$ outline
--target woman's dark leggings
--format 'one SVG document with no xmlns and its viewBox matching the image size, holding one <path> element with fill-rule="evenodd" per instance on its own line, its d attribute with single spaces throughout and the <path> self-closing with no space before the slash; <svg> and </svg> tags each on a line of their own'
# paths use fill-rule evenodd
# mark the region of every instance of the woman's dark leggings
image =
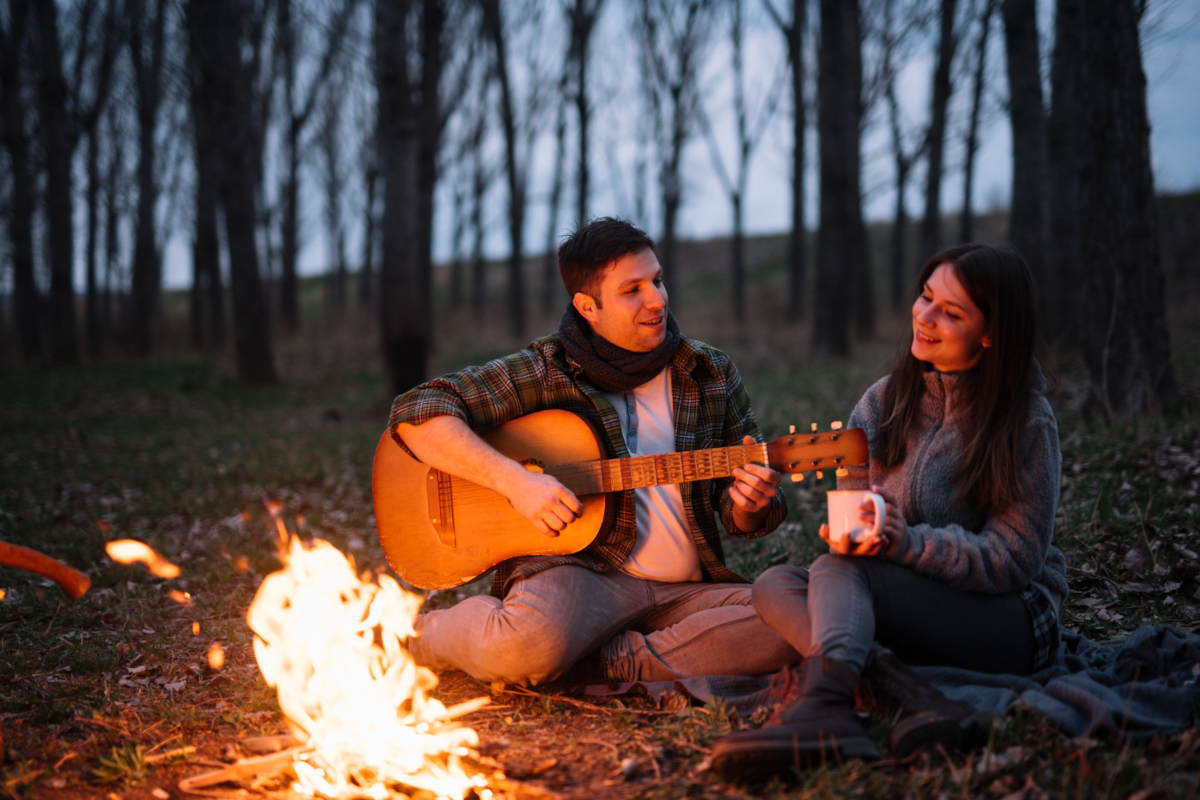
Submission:
<svg viewBox="0 0 1200 800">
<path fill-rule="evenodd" d="M 753 585 L 753 601 L 760 617 L 804 656 L 816 654 L 846 662 L 860 672 L 875 641 L 892 651 L 907 664 L 953 666 L 980 672 L 1024 675 L 1030 672 L 1034 642 L 1030 614 L 1017 593 L 983 594 L 956 589 L 943 582 L 917 574 L 905 566 L 876 558 L 850 557 L 831 554 L 819 557 L 808 570 L 788 565 L 774 567 L 764 572 Z"/>
</svg>

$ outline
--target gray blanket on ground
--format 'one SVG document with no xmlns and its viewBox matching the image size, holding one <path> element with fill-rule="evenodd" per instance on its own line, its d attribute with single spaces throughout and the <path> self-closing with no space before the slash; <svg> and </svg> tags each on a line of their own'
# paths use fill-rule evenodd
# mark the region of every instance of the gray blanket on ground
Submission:
<svg viewBox="0 0 1200 800">
<path fill-rule="evenodd" d="M 946 667 L 920 667 L 917 671 L 950 697 L 962 700 L 991 715 L 1002 716 L 1020 704 L 1038 711 L 1069 736 L 1099 737 L 1114 735 L 1142 738 L 1158 733 L 1172 733 L 1195 725 L 1200 711 L 1200 635 L 1166 627 L 1142 627 L 1120 642 L 1098 643 L 1063 628 L 1058 659 L 1053 666 L 1029 676 L 993 675 Z M 671 682 L 641 682 L 588 688 L 589 695 L 623 694 L 640 686 L 657 701 L 672 689 L 705 703 L 718 699 L 744 713 L 779 703 L 787 692 L 791 672 L 786 670 L 774 675 L 755 678 L 724 676 L 697 677 Z"/>
</svg>

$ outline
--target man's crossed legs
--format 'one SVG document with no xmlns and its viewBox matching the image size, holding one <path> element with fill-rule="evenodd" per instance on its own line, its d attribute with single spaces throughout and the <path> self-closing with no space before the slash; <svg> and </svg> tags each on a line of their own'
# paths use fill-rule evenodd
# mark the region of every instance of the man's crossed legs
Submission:
<svg viewBox="0 0 1200 800">
<path fill-rule="evenodd" d="M 457 668 L 480 680 L 535 685 L 556 678 L 585 656 L 596 653 L 598 671 L 606 679 L 660 681 L 700 675 L 758 675 L 773 672 L 799 660 L 799 654 L 759 618 L 752 604 L 750 584 L 666 583 L 644 580 L 619 571 L 600 574 L 579 566 L 558 566 L 517 580 L 503 601 L 490 596 L 473 596 L 450 608 L 425 614 L 410 649 L 417 661 L 436 670 Z"/>
</svg>

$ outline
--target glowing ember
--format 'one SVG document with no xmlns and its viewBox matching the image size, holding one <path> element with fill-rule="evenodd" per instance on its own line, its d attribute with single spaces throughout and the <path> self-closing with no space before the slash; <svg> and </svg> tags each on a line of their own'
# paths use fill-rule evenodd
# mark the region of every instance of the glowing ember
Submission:
<svg viewBox="0 0 1200 800">
<path fill-rule="evenodd" d="M 285 558 L 285 568 L 266 577 L 248 613 L 256 658 L 267 683 L 277 689 L 281 707 L 296 735 L 312 749 L 299 753 L 293 767 L 299 779 L 292 788 L 305 795 L 338 798 L 360 797 L 383 798 L 422 789 L 444 798 L 462 798 L 472 790 L 485 799 L 491 797 L 484 776 L 469 774 L 462 760 L 477 742 L 476 732 L 449 721 L 484 706 L 488 701 L 484 697 L 448 709 L 426 693 L 437 684 L 432 672 L 415 664 L 402 643 L 414 634 L 412 623 L 422 601 L 385 575 L 377 583 L 360 581 L 346 557 L 329 543 L 316 539 L 308 546 L 292 537 Z"/>
<path fill-rule="evenodd" d="M 153 575 L 162 578 L 174 578 L 179 576 L 180 568 L 162 557 L 150 547 L 142 542 L 130 539 L 125 539 L 108 542 L 105 548 L 110 558 L 119 563 L 126 564 L 141 562 L 145 564 Z"/>
<path fill-rule="evenodd" d="M 168 596 L 173 600 L 181 605 L 190 606 L 192 602 L 190 593 L 177 590 L 172 590 L 168 592 Z"/>
<path fill-rule="evenodd" d="M 225 652 L 220 642 L 213 641 L 207 653 L 208 662 L 211 668 L 215 670 L 221 670 L 225 663 Z"/>
</svg>

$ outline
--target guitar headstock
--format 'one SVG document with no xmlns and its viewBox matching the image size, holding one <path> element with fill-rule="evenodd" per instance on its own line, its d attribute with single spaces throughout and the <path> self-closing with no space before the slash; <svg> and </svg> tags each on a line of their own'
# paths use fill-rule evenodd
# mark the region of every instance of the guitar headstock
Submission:
<svg viewBox="0 0 1200 800">
<path fill-rule="evenodd" d="M 834 422 L 829 431 L 819 432 L 815 423 L 811 425 L 811 431 L 806 433 L 796 433 L 795 426 L 791 426 L 789 435 L 768 443 L 767 450 L 770 466 L 780 472 L 792 474 L 794 480 L 803 480 L 803 472 L 818 471 L 818 479 L 822 470 L 840 470 L 848 467 L 867 465 L 869 458 L 869 448 L 865 431 L 860 428 L 842 429 L 841 422 Z"/>
</svg>

